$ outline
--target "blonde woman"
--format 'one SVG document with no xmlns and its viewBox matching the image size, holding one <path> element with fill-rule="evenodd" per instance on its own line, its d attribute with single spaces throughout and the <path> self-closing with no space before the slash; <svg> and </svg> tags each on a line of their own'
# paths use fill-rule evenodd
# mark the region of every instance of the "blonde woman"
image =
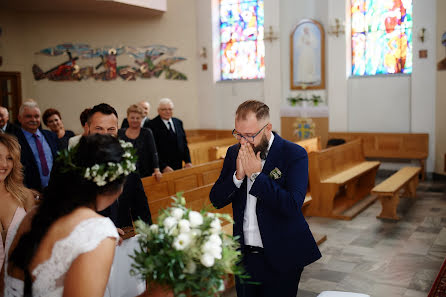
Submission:
<svg viewBox="0 0 446 297">
<path fill-rule="evenodd" d="M 158 155 L 152 131 L 150 128 L 141 128 L 141 122 L 144 117 L 144 110 L 139 105 L 133 104 L 127 110 L 127 118 L 129 125 L 129 127 L 125 129 L 120 129 L 118 132 L 118 137 L 123 140 L 132 143 L 136 149 L 138 158 L 137 169 L 141 177 L 144 177 L 154 175 L 158 181 L 163 176 L 159 169 L 159 162 Z"/>
<path fill-rule="evenodd" d="M 0 242 L 0 270 L 3 270 L 4 259 L 18 226 L 28 210 L 33 206 L 34 197 L 32 192 L 23 185 L 23 180 L 22 165 L 20 161 L 20 146 L 15 137 L 7 134 L 0 134 L 0 229 L 1 233 Z"/>
</svg>

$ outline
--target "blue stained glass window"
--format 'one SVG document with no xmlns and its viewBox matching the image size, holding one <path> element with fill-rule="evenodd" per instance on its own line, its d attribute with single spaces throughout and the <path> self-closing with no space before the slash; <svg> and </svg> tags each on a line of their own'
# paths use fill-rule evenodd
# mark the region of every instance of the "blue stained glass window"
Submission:
<svg viewBox="0 0 446 297">
<path fill-rule="evenodd" d="M 405 73 L 412 73 L 412 17 L 413 11 L 412 0 L 351 0 L 351 25 L 352 65 L 352 75 L 357 76 L 382 74 Z"/>
<path fill-rule="evenodd" d="M 255 79 L 264 78 L 265 72 L 264 57 L 265 53 L 263 37 L 264 33 L 264 5 L 263 0 L 220 0 L 220 46 L 221 80 L 244 79 Z"/>
</svg>

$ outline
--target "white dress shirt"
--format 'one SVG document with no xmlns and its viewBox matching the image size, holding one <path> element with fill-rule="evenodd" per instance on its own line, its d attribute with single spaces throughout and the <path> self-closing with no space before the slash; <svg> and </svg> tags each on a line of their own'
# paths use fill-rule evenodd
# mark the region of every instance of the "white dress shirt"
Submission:
<svg viewBox="0 0 446 297">
<path fill-rule="evenodd" d="M 175 131 L 176 133 L 175 128 L 171 117 L 169 120 L 162 119 L 162 120 L 168 129 L 169 129 L 168 121 L 169 122 L 170 122 L 172 129 L 175 134 Z"/>
<path fill-rule="evenodd" d="M 244 244 L 252 246 L 263 247 L 257 219 L 256 210 L 257 197 L 249 194 L 249 192 L 253 184 L 253 183 L 249 177 L 247 177 L 247 200 L 244 215 L 243 226 L 244 240 Z M 234 183 L 239 189 L 244 180 L 238 180 L 236 177 L 236 172 L 234 172 L 233 179 Z M 274 135 L 275 134 L 271 133 L 271 137 L 269 141 L 268 148 L 268 152 L 274 140 Z M 265 160 L 262 160 L 262 170 L 265 163 Z"/>
</svg>

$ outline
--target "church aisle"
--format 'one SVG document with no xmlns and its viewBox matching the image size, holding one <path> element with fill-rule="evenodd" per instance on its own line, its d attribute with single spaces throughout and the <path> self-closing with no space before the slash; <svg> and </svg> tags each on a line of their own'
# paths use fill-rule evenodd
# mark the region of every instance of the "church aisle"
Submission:
<svg viewBox="0 0 446 297">
<path fill-rule="evenodd" d="M 446 182 L 428 181 L 420 182 L 417 188 L 417 200 L 402 198 L 397 210 L 402 219 L 397 222 L 375 219 L 381 210 L 381 202 L 377 201 L 351 221 L 342 221 L 325 218 L 312 217 L 307 219 L 313 232 L 327 234 L 328 239 L 320 247 L 323 257 L 318 261 L 307 267 L 302 274 L 297 297 L 316 297 L 321 291 L 330 290 L 364 293 L 374 297 L 426 297 L 446 256 Z M 235 288 L 225 294 L 226 297 L 236 297 Z"/>
</svg>

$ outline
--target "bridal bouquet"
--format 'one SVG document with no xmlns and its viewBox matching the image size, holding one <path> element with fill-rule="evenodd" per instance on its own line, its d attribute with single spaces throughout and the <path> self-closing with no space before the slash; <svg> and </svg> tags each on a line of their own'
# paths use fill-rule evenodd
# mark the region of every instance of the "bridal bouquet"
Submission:
<svg viewBox="0 0 446 297">
<path fill-rule="evenodd" d="M 199 297 L 218 296 L 224 289 L 224 280 L 229 274 L 242 275 L 241 267 L 236 266 L 239 262 L 241 253 L 237 250 L 239 244 L 233 237 L 223 233 L 221 227 L 221 219 L 232 223 L 232 219 L 229 215 L 207 212 L 203 210 L 199 212 L 191 210 L 185 207 L 185 199 L 179 195 L 173 202 L 171 207 L 160 211 L 157 224 L 148 225 L 140 220 L 135 223 L 136 232 L 140 234 L 139 241 L 140 249 L 135 251 L 132 273 L 141 275 L 147 279 L 149 293 L 151 288 L 162 287 L 172 291 L 175 296 L 180 297 L 193 296 Z"/>
</svg>

